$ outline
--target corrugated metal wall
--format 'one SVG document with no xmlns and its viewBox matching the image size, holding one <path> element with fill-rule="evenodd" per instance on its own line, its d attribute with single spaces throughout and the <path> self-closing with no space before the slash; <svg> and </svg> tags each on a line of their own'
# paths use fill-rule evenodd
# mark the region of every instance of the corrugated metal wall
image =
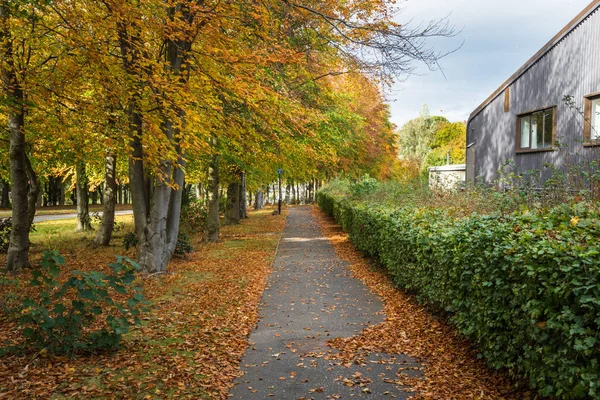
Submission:
<svg viewBox="0 0 600 400">
<path fill-rule="evenodd" d="M 590 16 L 510 86 L 510 112 L 504 113 L 504 96 L 500 95 L 470 121 L 467 137 L 467 143 L 476 142 L 475 175 L 490 183 L 499 177 L 498 170 L 502 164 L 508 160 L 514 160 L 518 172 L 541 170 L 546 178 L 550 171 L 544 167 L 545 162 L 560 167 L 597 156 L 600 148 L 583 147 L 583 115 L 570 108 L 563 102 L 564 95 L 571 95 L 580 111 L 584 109 L 584 96 L 600 92 L 600 9 L 596 9 Z M 516 154 L 516 137 L 517 115 L 533 110 L 557 105 L 557 137 L 561 148 L 550 152 L 526 153 Z"/>
</svg>

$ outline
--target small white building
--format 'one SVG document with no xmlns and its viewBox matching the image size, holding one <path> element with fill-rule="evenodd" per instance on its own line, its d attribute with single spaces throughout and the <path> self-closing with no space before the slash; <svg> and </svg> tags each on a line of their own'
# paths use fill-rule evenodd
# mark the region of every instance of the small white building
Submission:
<svg viewBox="0 0 600 400">
<path fill-rule="evenodd" d="M 466 164 L 459 164 L 455 165 L 449 165 L 433 167 L 429 167 L 429 185 L 431 189 L 452 190 L 457 189 L 460 185 L 465 183 L 466 177 Z"/>
</svg>

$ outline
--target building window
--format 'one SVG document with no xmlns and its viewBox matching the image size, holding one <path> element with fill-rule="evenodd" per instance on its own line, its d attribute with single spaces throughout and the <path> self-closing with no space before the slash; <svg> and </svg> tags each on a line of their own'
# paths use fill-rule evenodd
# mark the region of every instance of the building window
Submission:
<svg viewBox="0 0 600 400">
<path fill-rule="evenodd" d="M 584 139 L 586 143 L 600 144 L 600 95 L 596 95 L 592 96 L 585 97 L 584 112 L 585 121 L 584 124 Z"/>
<path fill-rule="evenodd" d="M 556 120 L 556 108 L 553 107 L 524 114 L 518 115 L 517 136 L 517 149 L 520 151 L 533 151 L 548 150 L 552 149 L 554 143 Z"/>
</svg>

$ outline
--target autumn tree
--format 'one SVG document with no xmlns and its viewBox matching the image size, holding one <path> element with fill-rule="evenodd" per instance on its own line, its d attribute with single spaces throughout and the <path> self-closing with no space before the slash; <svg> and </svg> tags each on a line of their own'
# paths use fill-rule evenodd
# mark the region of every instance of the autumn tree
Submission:
<svg viewBox="0 0 600 400">
<path fill-rule="evenodd" d="M 49 58 L 48 51 L 49 44 L 45 32 L 38 29 L 44 16 L 43 4 L 33 1 L 1 1 L 0 6 L 0 36 L 2 43 L 1 69 L 3 97 L 3 114 L 6 115 L 9 144 L 10 175 L 12 199 L 12 227 L 6 267 L 9 271 L 17 272 L 29 265 L 29 233 L 33 220 L 37 198 L 40 190 L 38 179 L 30 159 L 30 146 L 27 140 L 27 121 L 28 113 L 35 101 L 36 81 L 43 80 L 46 62 Z"/>
<path fill-rule="evenodd" d="M 431 151 L 427 156 L 425 162 L 427 166 L 432 166 L 445 165 L 449 159 L 451 164 L 463 164 L 466 160 L 466 126 L 464 122 L 444 123 L 435 133 L 431 146 Z"/>
<path fill-rule="evenodd" d="M 399 153 L 401 158 L 408 161 L 414 161 L 417 165 L 420 170 L 425 164 L 426 157 L 430 153 L 432 144 L 436 133 L 441 126 L 449 122 L 444 117 L 430 116 L 427 105 L 424 105 L 421 110 L 419 116 L 403 125 L 398 132 L 398 139 Z"/>
<path fill-rule="evenodd" d="M 440 56 L 426 46 L 426 38 L 451 34 L 442 22 L 412 29 L 394 22 L 392 5 L 382 0 L 363 2 L 264 1 L 259 3 L 230 1 L 84 0 L 47 2 L 42 16 L 40 4 L 5 2 L 2 9 L 4 56 L 2 65 L 6 113 L 11 134 L 11 178 L 14 199 L 35 199 L 36 181 L 31 163 L 27 164 L 26 122 L 34 123 L 37 143 L 56 150 L 52 157 L 34 152 L 42 165 L 59 158 L 60 170 L 103 178 L 106 209 L 96 243 L 108 244 L 114 219 L 115 164 L 126 161 L 133 200 L 135 231 L 139 241 L 138 261 L 149 273 L 164 272 L 176 246 L 186 173 L 201 170 L 209 189 L 207 239 L 218 239 L 218 186 L 245 182 L 254 192 L 274 180 L 277 167 L 283 169 L 298 200 L 298 183 L 319 180 L 336 172 L 387 174 L 384 164 L 394 152 L 393 134 L 380 89 L 391 77 L 410 73 L 415 60 L 434 68 Z M 15 265 L 26 266 L 28 239 L 19 222 L 34 215 L 21 204 L 13 208 L 15 245 L 10 260 L 19 258 Z M 79 179 L 81 205 L 87 205 L 84 179 Z M 238 188 L 229 192 L 232 202 L 247 192 Z M 15 52 L 15 37 L 26 45 Z"/>
</svg>

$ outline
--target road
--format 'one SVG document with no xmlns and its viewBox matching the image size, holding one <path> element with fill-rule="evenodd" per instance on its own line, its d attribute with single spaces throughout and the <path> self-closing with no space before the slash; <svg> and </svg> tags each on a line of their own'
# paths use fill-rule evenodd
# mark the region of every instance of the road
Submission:
<svg viewBox="0 0 600 400">
<path fill-rule="evenodd" d="M 35 216 L 34 219 L 34 223 L 47 221 L 58 220 L 74 219 L 78 216 L 75 212 L 70 214 L 43 215 Z M 120 211 L 115 211 L 115 216 L 129 215 L 133 215 L 133 210 L 124 210 Z M 102 212 L 98 212 L 99 215 L 102 215 Z"/>
</svg>

